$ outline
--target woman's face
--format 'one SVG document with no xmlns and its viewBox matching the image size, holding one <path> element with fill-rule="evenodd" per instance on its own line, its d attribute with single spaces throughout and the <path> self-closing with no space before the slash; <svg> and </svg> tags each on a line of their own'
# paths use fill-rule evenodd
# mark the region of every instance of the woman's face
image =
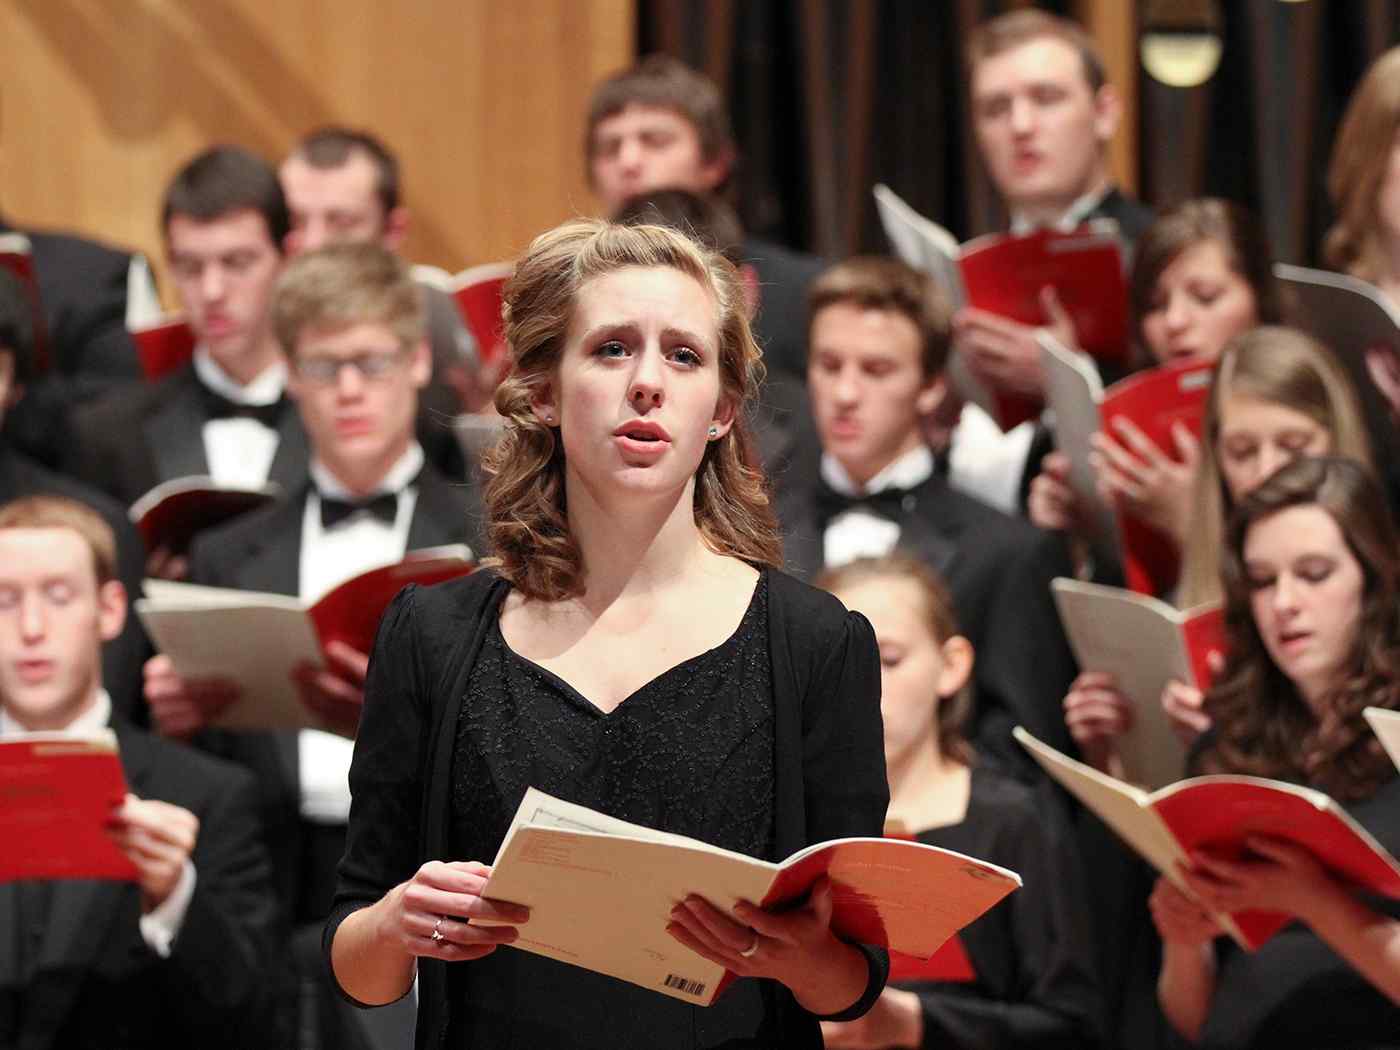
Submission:
<svg viewBox="0 0 1400 1050">
<path fill-rule="evenodd" d="M 588 281 L 580 288 L 553 383 L 533 401 L 537 417 L 560 428 L 569 473 L 599 499 L 614 489 L 673 494 L 692 482 L 708 442 L 728 432 L 731 416 L 720 399 L 718 308 L 710 293 L 692 277 L 669 267 L 626 267 Z"/>
<path fill-rule="evenodd" d="M 862 612 L 873 626 L 881 654 L 881 702 L 887 767 L 895 768 L 921 747 L 936 748 L 936 711 L 940 700 L 953 695 L 965 683 L 970 667 L 970 649 L 960 637 L 943 644 L 934 636 L 924 615 L 925 597 L 919 584 L 904 577 L 884 576 L 860 581 L 835 592 L 848 609 Z"/>
<path fill-rule="evenodd" d="M 1179 253 L 1158 277 L 1149 306 L 1140 323 L 1143 338 L 1158 363 L 1189 357 L 1215 360 L 1232 337 L 1258 324 L 1256 296 L 1248 282 L 1232 268 L 1225 248 L 1218 239 L 1198 242 Z"/>
<path fill-rule="evenodd" d="M 1363 570 L 1351 552 L 1336 521 L 1320 506 L 1312 504 L 1287 508 L 1253 524 L 1246 534 L 1243 553 L 1245 569 L 1251 590 L 1251 607 L 1254 621 L 1269 656 L 1314 707 L 1346 679 L 1358 637 L 1365 583 Z"/>
<path fill-rule="evenodd" d="M 1225 393 L 1219 412 L 1220 427 L 1215 452 L 1220 473 L 1232 502 L 1236 502 L 1284 465 L 1302 456 L 1322 456 L 1332 452 L 1332 434 L 1310 416 L 1283 405 L 1243 394 Z"/>
</svg>

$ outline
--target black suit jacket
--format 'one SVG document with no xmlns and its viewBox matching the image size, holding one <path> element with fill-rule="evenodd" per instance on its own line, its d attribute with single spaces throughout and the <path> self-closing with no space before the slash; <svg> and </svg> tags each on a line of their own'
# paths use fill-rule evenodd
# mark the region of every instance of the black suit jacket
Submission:
<svg viewBox="0 0 1400 1050">
<path fill-rule="evenodd" d="M 1130 252 L 1138 239 L 1155 220 L 1156 216 L 1153 210 L 1113 187 L 1095 209 L 1089 214 L 1088 218 L 1110 218 L 1117 222 L 1123 239 Z"/>
<path fill-rule="evenodd" d="M 250 732 L 208 731 L 200 736 L 199 745 L 251 769 L 258 779 L 263 820 L 279 895 L 297 920 L 322 919 L 329 904 L 338 852 L 327 863 L 301 822 L 299 757 L 296 732 Z M 279 502 L 199 535 L 190 551 L 190 581 L 204 585 L 298 595 L 303 513 L 310 486 L 307 481 Z M 425 464 L 418 483 L 418 495 L 407 544 L 409 550 L 466 542 L 478 557 L 482 552 L 480 499 L 474 487 L 447 481 L 431 464 Z"/>
<path fill-rule="evenodd" d="M 826 267 L 822 260 L 755 237 L 747 237 L 742 248 L 744 260 L 754 268 L 760 287 L 758 310 L 753 320 L 753 329 L 768 368 L 806 379 L 807 289 L 811 282 Z"/>
<path fill-rule="evenodd" d="M 101 488 L 127 506 L 158 484 L 174 478 L 210 473 L 203 440 L 203 426 L 208 418 L 200 383 L 191 364 L 154 384 L 135 384 L 116 391 L 74 414 L 74 444 L 68 460 L 68 471 Z M 280 414 L 278 447 L 267 478 L 290 491 L 306 478 L 307 443 L 295 405 L 288 401 Z"/>
<path fill-rule="evenodd" d="M 1054 606 L 1049 586 L 1051 578 L 1072 575 L 1069 557 L 1061 537 L 1040 530 L 955 490 L 936 474 L 911 492 L 897 521 L 901 529 L 898 549 L 918 557 L 944 577 L 951 593 L 962 630 L 975 647 L 976 710 L 974 735 L 978 750 L 995 755 L 1016 771 L 1032 768 L 1008 733 L 1017 722 L 1056 748 L 1075 754 L 1062 714 L 1062 701 L 1077 670 Z M 801 484 L 794 476 L 778 498 L 778 515 L 783 528 L 787 571 L 808 580 L 823 569 L 825 521 L 816 499 L 818 482 L 813 471 Z"/>
<path fill-rule="evenodd" d="M 97 511 L 112 529 L 117 540 L 118 574 L 132 602 L 140 596 L 146 557 L 141 540 L 123 508 L 102 493 L 65 476 L 51 472 L 28 458 L 8 448 L 0 440 L 0 503 L 27 496 L 43 494 L 62 496 L 90 506 Z M 143 721 L 144 707 L 141 699 L 142 665 L 149 652 L 149 645 L 136 615 L 129 615 L 120 635 L 103 648 L 103 680 L 111 696 L 114 709 L 119 716 Z"/>
<path fill-rule="evenodd" d="M 9 968 L 15 929 L 0 925 L 0 1045 L 21 1050 L 112 1047 L 181 1048 L 193 1046 L 241 1048 L 278 1045 L 274 1007 L 280 987 L 272 951 L 277 915 L 258 824 L 252 779 L 245 771 L 119 723 L 115 723 L 129 789 L 139 797 L 172 803 L 193 812 L 201 823 L 191 859 L 196 872 L 195 890 L 169 959 L 160 959 L 139 934 L 140 892 L 133 883 L 77 880 L 54 882 L 37 972 L 27 987 L 16 987 L 17 975 Z"/>
</svg>

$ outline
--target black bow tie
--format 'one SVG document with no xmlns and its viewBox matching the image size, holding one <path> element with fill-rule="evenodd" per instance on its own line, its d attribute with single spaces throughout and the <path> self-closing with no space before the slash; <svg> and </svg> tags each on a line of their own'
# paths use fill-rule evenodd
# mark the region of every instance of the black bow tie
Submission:
<svg viewBox="0 0 1400 1050">
<path fill-rule="evenodd" d="M 387 492 L 359 501 L 344 500 L 322 494 L 320 498 L 320 513 L 322 529 L 329 529 L 363 511 L 387 525 L 394 525 L 397 514 L 399 494 L 395 492 Z"/>
<path fill-rule="evenodd" d="M 283 407 L 283 398 L 268 404 L 256 405 L 236 402 L 200 383 L 206 417 L 211 420 L 218 419 L 249 418 L 271 429 L 277 428 Z"/>
<path fill-rule="evenodd" d="M 829 522 L 841 514 L 854 509 L 860 509 L 896 521 L 915 508 L 918 497 L 914 490 L 896 487 L 888 487 L 877 492 L 855 496 L 849 496 L 834 490 L 823 477 L 818 483 L 816 491 L 817 506 L 823 522 Z"/>
</svg>

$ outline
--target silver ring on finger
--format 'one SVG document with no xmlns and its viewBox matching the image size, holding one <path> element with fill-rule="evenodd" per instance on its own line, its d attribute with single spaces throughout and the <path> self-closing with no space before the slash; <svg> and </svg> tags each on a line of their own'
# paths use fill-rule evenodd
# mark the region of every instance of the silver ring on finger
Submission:
<svg viewBox="0 0 1400 1050">
<path fill-rule="evenodd" d="M 753 940 L 749 947 L 739 952 L 739 957 L 747 959 L 753 957 L 757 950 L 759 945 L 759 936 L 755 930 Z"/>
<path fill-rule="evenodd" d="M 441 942 L 445 939 L 440 928 L 446 916 L 439 914 L 434 925 L 429 939 L 435 943 Z"/>
</svg>

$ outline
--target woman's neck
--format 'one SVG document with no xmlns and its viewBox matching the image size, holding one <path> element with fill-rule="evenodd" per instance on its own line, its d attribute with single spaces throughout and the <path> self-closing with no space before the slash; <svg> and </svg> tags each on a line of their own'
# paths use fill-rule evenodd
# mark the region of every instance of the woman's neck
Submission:
<svg viewBox="0 0 1400 1050">
<path fill-rule="evenodd" d="M 927 740 L 908 749 L 903 757 L 890 765 L 887 771 L 890 794 L 889 814 L 891 821 L 901 823 L 910 833 L 960 822 L 966 812 L 969 769 L 964 763 L 942 756 L 936 734 L 931 734 Z"/>
<path fill-rule="evenodd" d="M 565 480 L 570 531 L 581 550 L 588 588 L 580 600 L 596 614 L 622 596 L 653 593 L 679 583 L 709 557 L 715 557 L 705 544 L 694 521 L 693 500 L 694 479 L 690 479 L 678 497 L 672 494 L 649 495 L 643 498 L 602 499 L 576 476 L 567 473 Z"/>
</svg>

